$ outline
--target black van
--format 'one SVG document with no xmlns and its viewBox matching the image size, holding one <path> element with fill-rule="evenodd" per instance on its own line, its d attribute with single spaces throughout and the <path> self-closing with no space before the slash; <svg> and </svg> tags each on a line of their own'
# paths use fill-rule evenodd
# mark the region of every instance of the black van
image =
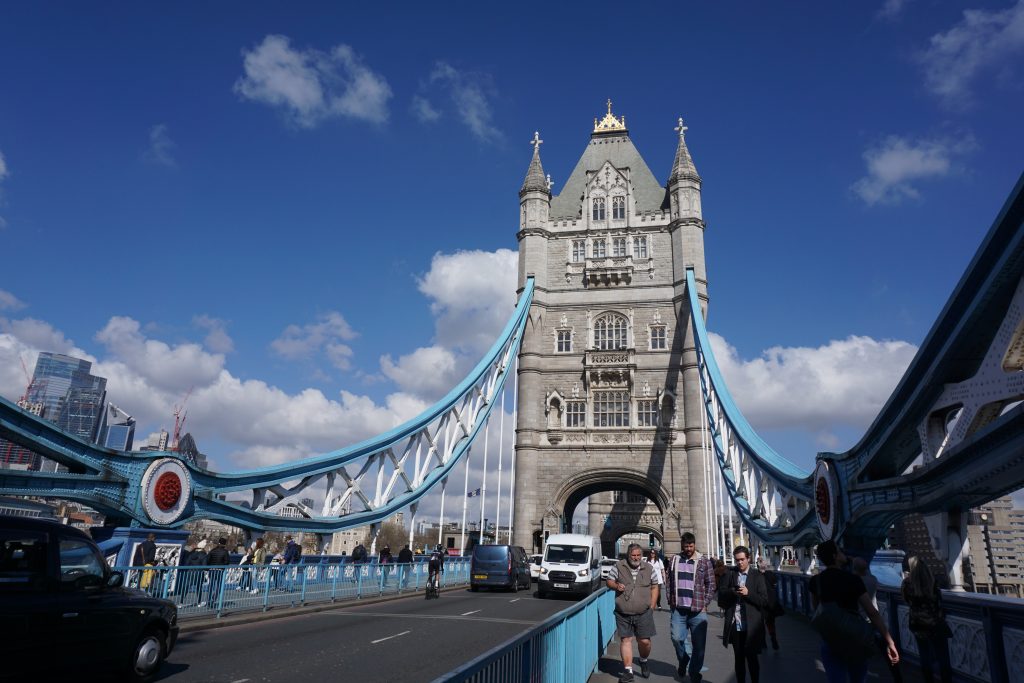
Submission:
<svg viewBox="0 0 1024 683">
<path fill-rule="evenodd" d="M 470 590 L 476 592 L 481 587 L 502 587 L 515 592 L 522 588 L 529 589 L 531 585 L 531 576 L 528 558 L 524 549 L 520 546 L 502 545 L 477 545 L 473 551 L 470 573 Z"/>
</svg>

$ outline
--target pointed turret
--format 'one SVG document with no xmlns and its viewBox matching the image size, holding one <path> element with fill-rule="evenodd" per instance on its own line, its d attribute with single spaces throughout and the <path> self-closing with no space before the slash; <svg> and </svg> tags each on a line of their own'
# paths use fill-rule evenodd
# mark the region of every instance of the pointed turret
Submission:
<svg viewBox="0 0 1024 683">
<path fill-rule="evenodd" d="M 685 132 L 688 128 L 684 124 L 682 117 L 678 118 L 678 126 L 675 130 L 679 131 L 679 140 L 671 174 L 669 180 L 670 187 L 675 182 L 685 178 L 700 181 L 700 177 L 696 169 L 685 141 Z"/>
<path fill-rule="evenodd" d="M 678 118 L 678 125 L 675 129 L 679 134 L 677 149 L 667 188 L 671 206 L 671 217 L 672 221 L 691 219 L 702 220 L 701 197 L 701 179 L 696 169 L 685 141 L 685 133 L 687 129 L 682 118 Z"/>
<path fill-rule="evenodd" d="M 537 191 L 545 193 L 550 197 L 550 193 L 549 184 L 543 169 L 539 154 L 539 147 L 543 142 L 539 137 L 539 132 L 535 132 L 534 138 L 530 144 L 534 146 L 534 152 L 523 184 L 520 190 L 519 194 L 521 198 L 527 193 L 531 191 Z"/>
<path fill-rule="evenodd" d="M 539 133 L 535 132 L 534 137 L 530 144 L 534 147 L 533 155 L 523 184 L 519 192 L 521 211 L 521 229 L 541 227 L 548 219 L 551 199 L 550 182 L 543 170 L 539 154 L 539 147 L 543 142 L 540 138 Z"/>
</svg>

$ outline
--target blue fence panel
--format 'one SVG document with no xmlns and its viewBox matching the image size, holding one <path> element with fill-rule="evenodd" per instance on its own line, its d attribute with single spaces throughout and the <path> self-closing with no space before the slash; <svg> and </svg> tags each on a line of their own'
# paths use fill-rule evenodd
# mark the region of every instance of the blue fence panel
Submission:
<svg viewBox="0 0 1024 683">
<path fill-rule="evenodd" d="M 614 628 L 614 593 L 604 588 L 577 604 L 555 615 L 521 635 L 497 647 L 455 670 L 436 679 L 433 683 L 585 683 L 596 668 L 600 658 L 612 637 Z M 457 571 L 462 573 L 466 567 L 459 567 Z"/>
<path fill-rule="evenodd" d="M 245 611 L 278 609 L 318 603 L 351 600 L 422 591 L 426 585 L 427 567 L 425 563 L 379 565 L 375 562 L 358 564 L 337 561 L 315 562 L 293 565 L 256 565 L 173 567 L 113 567 L 125 575 L 125 585 L 174 602 L 178 605 L 179 620 L 202 617 L 221 616 Z M 469 558 L 453 558 L 446 563 L 444 587 L 467 585 Z"/>
</svg>

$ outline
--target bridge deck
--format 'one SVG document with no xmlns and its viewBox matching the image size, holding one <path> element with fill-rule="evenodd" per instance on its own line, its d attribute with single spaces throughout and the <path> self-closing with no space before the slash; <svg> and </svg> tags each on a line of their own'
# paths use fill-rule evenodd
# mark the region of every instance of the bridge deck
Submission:
<svg viewBox="0 0 1024 683">
<path fill-rule="evenodd" d="M 776 620 L 780 650 L 774 651 L 768 642 L 768 649 L 761 654 L 761 683 L 809 683 L 826 680 L 820 661 L 820 639 L 811 627 L 807 618 L 801 615 L 788 614 Z M 723 621 L 716 605 L 712 604 L 706 649 L 704 683 L 731 683 L 735 682 L 733 652 L 722 645 Z M 647 679 L 636 676 L 638 682 L 660 683 L 679 680 L 676 676 L 677 659 L 670 639 L 669 612 L 662 611 L 656 614 L 657 635 L 652 640 L 653 646 L 650 661 L 651 677 Z M 589 679 L 590 683 L 610 683 L 617 681 L 623 670 L 619 653 L 619 639 L 614 637 L 599 663 L 598 670 Z M 890 683 L 892 678 L 879 655 L 870 662 L 868 681 L 874 683 Z M 904 662 L 901 667 L 905 683 L 921 683 L 923 679 L 916 665 Z M 634 671 L 639 671 L 636 667 L 634 650 Z"/>
</svg>

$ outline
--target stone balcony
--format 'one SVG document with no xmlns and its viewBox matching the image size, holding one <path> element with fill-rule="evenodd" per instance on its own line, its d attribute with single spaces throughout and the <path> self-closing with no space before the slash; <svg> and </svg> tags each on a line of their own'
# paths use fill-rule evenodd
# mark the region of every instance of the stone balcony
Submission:
<svg viewBox="0 0 1024 683">
<path fill-rule="evenodd" d="M 600 285 L 609 286 L 621 284 L 628 284 L 633 280 L 634 266 L 632 256 L 618 256 L 602 258 L 589 258 L 585 260 L 584 274 L 584 282 L 586 286 L 596 286 Z"/>
</svg>

